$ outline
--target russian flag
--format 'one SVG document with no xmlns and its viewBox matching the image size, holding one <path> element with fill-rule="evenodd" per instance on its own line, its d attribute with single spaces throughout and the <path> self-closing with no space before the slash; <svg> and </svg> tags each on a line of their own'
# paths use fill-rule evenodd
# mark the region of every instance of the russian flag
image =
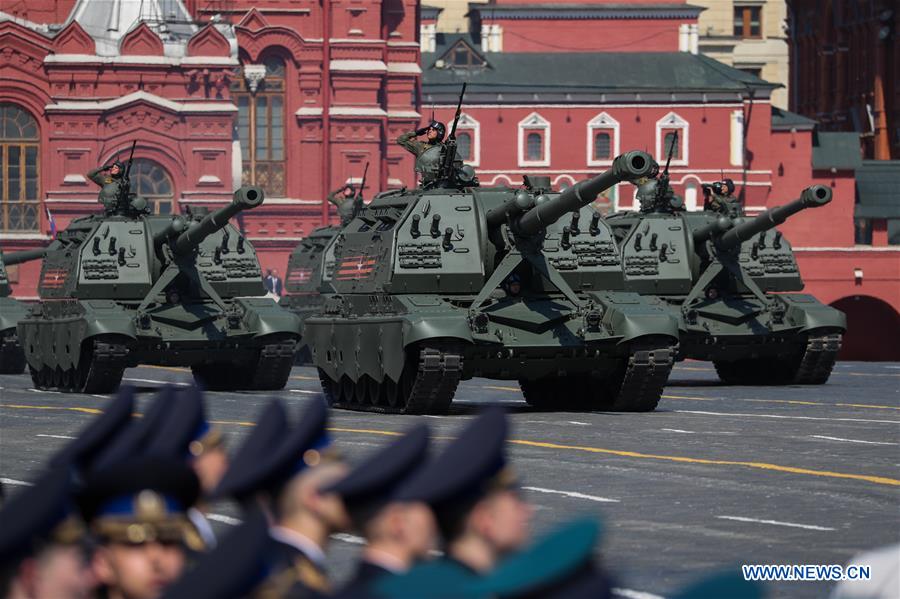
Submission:
<svg viewBox="0 0 900 599">
<path fill-rule="evenodd" d="M 50 235 L 51 239 L 56 239 L 57 233 L 56 224 L 54 219 L 49 209 L 49 207 L 45 206 L 45 210 L 47 215 L 48 220 L 50 229 Z"/>
</svg>

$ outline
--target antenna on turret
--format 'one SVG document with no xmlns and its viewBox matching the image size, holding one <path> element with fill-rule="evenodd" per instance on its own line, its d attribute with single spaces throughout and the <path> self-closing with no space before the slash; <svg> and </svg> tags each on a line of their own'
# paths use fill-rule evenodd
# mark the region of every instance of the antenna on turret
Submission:
<svg viewBox="0 0 900 599">
<path fill-rule="evenodd" d="M 453 164 L 456 158 L 456 132 L 459 121 L 461 117 L 461 109 L 465 92 L 468 84 L 464 82 L 460 94 L 452 126 L 450 132 L 444 145 L 444 152 L 440 168 L 438 179 L 446 181 L 453 178 Z"/>
<path fill-rule="evenodd" d="M 656 190 L 656 201 L 657 209 L 662 206 L 665 201 L 666 196 L 669 189 L 669 168 L 678 140 L 678 130 L 675 130 L 668 150 L 666 163 L 662 173 L 659 178 Z"/>
<path fill-rule="evenodd" d="M 362 179 L 359 187 L 353 199 L 353 218 L 355 218 L 363 206 L 363 192 L 365 185 L 369 163 L 370 162 L 366 162 Z"/>
</svg>

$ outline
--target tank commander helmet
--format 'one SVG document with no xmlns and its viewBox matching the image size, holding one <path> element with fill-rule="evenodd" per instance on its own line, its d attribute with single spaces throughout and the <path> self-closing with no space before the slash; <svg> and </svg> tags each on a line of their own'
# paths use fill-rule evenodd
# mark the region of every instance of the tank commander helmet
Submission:
<svg viewBox="0 0 900 599">
<path fill-rule="evenodd" d="M 120 161 L 116 159 L 109 167 L 109 172 L 111 177 L 116 178 L 120 178 L 124 175 L 125 165 Z M 113 170 L 118 166 L 118 171 L 113 173 Z"/>
<path fill-rule="evenodd" d="M 434 129 L 437 134 L 437 141 L 441 143 L 444 139 L 446 132 L 446 126 L 442 123 L 436 120 L 432 120 L 425 129 Z"/>
</svg>

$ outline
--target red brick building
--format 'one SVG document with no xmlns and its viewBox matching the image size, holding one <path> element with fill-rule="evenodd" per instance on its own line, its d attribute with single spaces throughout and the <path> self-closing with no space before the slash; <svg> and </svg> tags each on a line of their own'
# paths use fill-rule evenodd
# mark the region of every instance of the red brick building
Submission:
<svg viewBox="0 0 900 599">
<path fill-rule="evenodd" d="M 810 293 L 849 312 L 851 325 L 847 356 L 900 358 L 889 334 L 900 335 L 900 261 L 891 220 L 876 217 L 897 205 L 893 170 L 861 160 L 858 142 L 844 133 L 825 131 L 812 120 L 770 107 L 771 84 L 697 54 L 697 8 L 682 0 L 613 3 L 490 2 L 470 5 L 470 31 L 455 35 L 436 33 L 440 10 L 411 0 L 29 0 L 4 3 L 0 23 L 0 241 L 7 250 L 29 249 L 47 241 L 49 209 L 60 229 L 74 216 L 97 210 L 95 187 L 82 176 L 88 169 L 120 155 L 138 138 L 135 175 L 140 193 L 151 198 L 158 211 L 177 211 L 185 204 L 222 204 L 241 181 L 264 184 L 269 198 L 264 206 L 243 216 L 242 225 L 261 252 L 264 267 L 283 268 L 296 241 L 329 217 L 324 194 L 347 180 L 358 179 L 369 160 L 369 192 L 413 183 L 412 158 L 392 141 L 436 109 L 438 118 L 449 119 L 462 81 L 470 82 L 459 145 L 485 185 L 521 182 L 522 174 L 548 174 L 558 187 L 603 170 L 617 153 L 632 148 L 646 149 L 662 160 L 667 141 L 676 130 L 680 139 L 671 172 L 674 185 L 692 209 L 702 202 L 701 184 L 727 175 L 736 180 L 751 214 L 789 200 L 812 182 L 832 185 L 836 197 L 830 206 L 795 218 L 786 225 Z M 34 297 L 38 265 L 13 267 L 18 297 Z M 622 184 L 600 202 L 609 208 L 633 205 L 633 188 Z"/>
<path fill-rule="evenodd" d="M 241 182 L 263 185 L 269 197 L 262 208 L 243 215 L 242 225 L 261 253 L 264 267 L 284 268 L 289 252 L 301 237 L 330 217 L 323 199 L 328 190 L 360 177 L 369 161 L 367 193 L 412 182 L 412 159 L 391 140 L 420 121 L 416 108 L 419 79 L 418 3 L 414 0 L 299 0 L 286 3 L 278 0 L 32 0 L 0 4 L 0 53 L 0 240 L 7 251 L 35 247 L 47 241 L 49 212 L 60 229 L 75 216 L 98 210 L 96 186 L 83 176 L 89 169 L 124 155 L 136 139 L 134 176 L 139 193 L 150 198 L 158 212 L 178 212 L 183 204 L 221 204 Z M 12 267 L 18 297 L 34 297 L 39 264 Z"/>
<path fill-rule="evenodd" d="M 900 359 L 900 348 L 885 331 L 900 335 L 900 247 L 882 220 L 861 233 L 853 214 L 860 204 L 878 204 L 877 188 L 886 186 L 890 173 L 876 172 L 881 178 L 860 192 L 856 173 L 873 167 L 863 162 L 857 137 L 820 131 L 815 121 L 771 106 L 769 98 L 773 85 L 696 53 L 696 9 L 683 2 L 567 5 L 559 9 L 551 3 L 496 0 L 487 4 L 470 3 L 471 30 L 464 34 L 445 34 L 423 29 L 423 112 L 434 103 L 440 118 L 450 118 L 462 81 L 469 82 L 464 113 L 460 126 L 460 148 L 477 169 L 482 185 L 519 183 L 523 174 L 546 174 L 559 187 L 603 170 L 619 152 L 633 148 L 649 150 L 662 164 L 671 134 L 679 132 L 679 143 L 671 168 L 673 185 L 691 210 L 702 204 L 701 184 L 727 176 L 735 180 L 750 215 L 796 198 L 802 188 L 817 182 L 832 186 L 835 200 L 825 208 L 797 216 L 783 227 L 795 247 L 808 291 L 848 312 L 852 330 L 846 341 L 847 357 Z M 622 183 L 601 202 L 604 208 L 630 208 L 634 201 L 634 186 Z M 431 8 L 427 15 L 439 20 L 439 12 Z M 630 30 L 631 41 L 620 38 Z"/>
</svg>

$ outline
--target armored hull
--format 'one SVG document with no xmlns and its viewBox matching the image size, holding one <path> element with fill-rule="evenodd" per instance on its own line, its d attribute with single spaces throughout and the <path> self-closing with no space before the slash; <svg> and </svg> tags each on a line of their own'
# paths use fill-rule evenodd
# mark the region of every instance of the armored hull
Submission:
<svg viewBox="0 0 900 599">
<path fill-rule="evenodd" d="M 289 258 L 284 287 L 285 292 L 279 301 L 279 305 L 297 315 L 302 322 L 311 315 L 321 311 L 323 301 L 320 289 L 324 274 L 333 268 L 333 260 L 326 263 L 325 252 L 342 228 L 338 226 L 328 226 L 315 229 L 296 247 Z M 295 356 L 297 364 L 305 364 L 311 361 L 309 349 L 305 342 L 301 341 Z"/>
<path fill-rule="evenodd" d="M 20 374 L 24 372 L 26 364 L 24 353 L 17 334 L 17 324 L 28 314 L 28 306 L 12 297 L 6 270 L 6 265 L 14 265 L 40 258 L 44 255 L 44 249 L 4 254 L 0 250 L 0 374 Z"/>
<path fill-rule="evenodd" d="M 693 213 L 677 210 L 642 213 L 632 212 L 611 215 L 605 219 L 612 229 L 620 247 L 627 288 L 653 298 L 679 321 L 680 339 L 678 357 L 713 361 L 723 382 L 738 384 L 820 384 L 826 382 L 836 359 L 846 324 L 844 314 L 807 294 L 797 293 L 804 288 L 790 244 L 774 226 L 801 209 L 829 202 L 831 191 L 817 186 L 805 192 L 806 203 L 802 202 L 773 220 L 771 212 L 752 219 L 737 218 L 735 222 L 711 210 Z"/>
<path fill-rule="evenodd" d="M 299 320 L 266 297 L 254 248 L 227 221 L 235 212 L 261 204 L 263 192 L 257 188 L 241 188 L 230 206 L 211 214 L 194 214 L 188 218 L 152 216 L 137 210 L 122 210 L 112 215 L 87 217 L 76 221 L 51 246 L 45 259 L 39 288 L 41 299 L 17 326 L 31 374 L 36 387 L 95 393 L 110 392 L 118 386 L 125 368 L 145 364 L 190 366 L 198 379 L 209 389 L 279 389 L 287 382 L 299 333 Z"/>
<path fill-rule="evenodd" d="M 650 169 L 651 157 L 639 152 L 618 158 L 613 169 L 554 198 L 534 189 L 438 187 L 378 195 L 335 239 L 328 251 L 334 255 L 334 269 L 322 277 L 334 292 L 326 293 L 322 313 L 306 317 L 303 330 L 327 398 L 335 406 L 371 411 L 410 413 L 442 412 L 451 404 L 458 382 L 475 376 L 518 381 L 529 404 L 544 408 L 610 409 L 643 411 L 655 409 L 674 358 L 678 327 L 668 311 L 634 293 L 607 290 L 623 283 L 617 249 L 606 227 L 586 227 L 592 209 L 585 207 L 605 187 Z M 586 224 L 576 244 L 560 219 L 567 215 Z M 521 292 L 502 291 L 503 283 L 512 274 L 522 278 Z"/>
</svg>

